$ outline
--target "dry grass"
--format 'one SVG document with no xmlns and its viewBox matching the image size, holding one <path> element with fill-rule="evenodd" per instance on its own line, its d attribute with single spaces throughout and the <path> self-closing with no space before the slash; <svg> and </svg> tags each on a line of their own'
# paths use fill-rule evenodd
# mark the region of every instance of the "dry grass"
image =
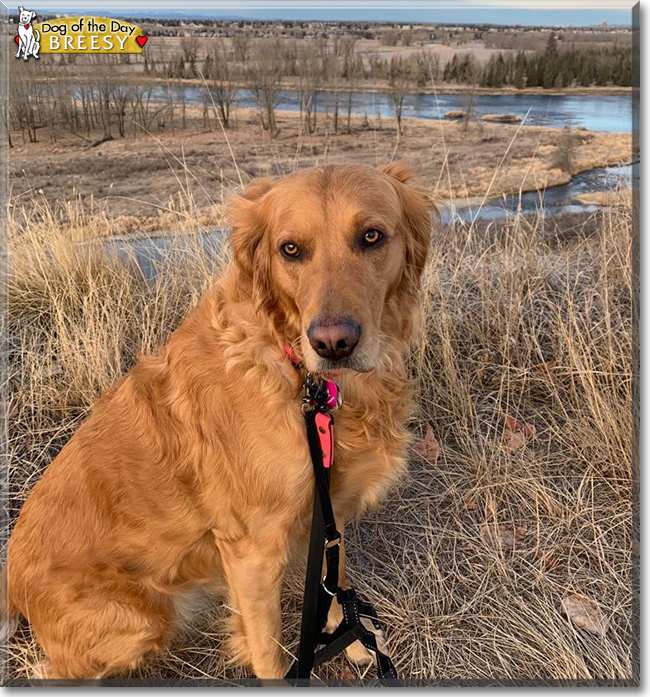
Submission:
<svg viewBox="0 0 650 697">
<path fill-rule="evenodd" d="M 576 197 L 582 204 L 593 204 L 601 206 L 630 208 L 632 205 L 632 191 L 628 188 L 618 188 L 611 190 L 596 191 L 580 194 Z"/>
<path fill-rule="evenodd" d="M 429 422 L 443 450 L 437 462 L 413 460 L 410 476 L 378 512 L 348 526 L 348 555 L 353 583 L 372 601 L 387 624 L 390 651 L 402 677 L 417 679 L 549 679 L 630 678 L 637 675 L 633 657 L 631 500 L 632 410 L 631 222 L 629 209 L 601 213 L 585 234 L 550 235 L 543 220 L 514 219 L 496 227 L 452 226 L 437 235 L 426 275 L 422 307 L 423 331 L 413 353 L 412 368 L 417 388 L 418 416 L 412 424 L 417 439 Z M 173 234 L 151 280 L 145 277 L 133 257 L 108 254 L 101 242 L 87 244 L 70 241 L 87 237 L 87 220 L 73 205 L 66 228 L 44 203 L 30 217 L 13 220 L 9 230 L 11 267 L 5 277 L 8 303 L 5 326 L 7 366 L 3 406 L 8 413 L 9 521 L 14 519 L 30 487 L 86 416 L 93 402 L 144 352 L 162 343 L 219 272 L 224 255 L 207 253 L 201 235 Z M 224 608 L 214 601 L 194 628 L 178 638 L 168 652 L 132 675 L 150 678 L 239 678 L 249 674 L 226 665 L 222 651 Z M 562 598 L 577 591 L 597 601 L 609 627 L 603 638 L 575 628 L 561 613 Z M 27 626 L 22 626 L 5 655 L 9 677 L 25 677 L 38 654 Z M 298 638 L 301 572 L 289 579 L 285 596 L 285 647 L 293 652 Z M 505 413 L 534 426 L 537 434 L 518 450 L 507 453 L 502 444 Z M 525 535 L 509 549 L 492 544 L 494 537 L 480 533 L 483 525 L 525 528 Z M 319 673 L 321 677 L 340 677 L 348 667 L 341 657 Z"/>
<path fill-rule="evenodd" d="M 522 118 L 517 115 L 505 114 L 488 114 L 481 117 L 483 121 L 501 123 L 517 123 L 522 121 Z"/>
<path fill-rule="evenodd" d="M 405 119 L 405 133 L 397 139 L 394 118 L 378 118 L 371 103 L 367 123 L 357 115 L 352 120 L 352 133 L 344 132 L 345 114 L 341 115 L 341 132 L 334 134 L 332 121 L 319 114 L 319 130 L 310 136 L 302 131 L 298 114 L 286 111 L 278 113 L 280 135 L 272 141 L 260 128 L 254 110 L 238 109 L 236 127 L 225 134 L 211 116 L 209 130 L 205 127 L 200 106 L 187 108 L 187 129 L 173 134 L 139 135 L 135 141 L 129 138 L 107 142 L 97 148 L 89 148 L 83 140 L 62 134 L 58 143 L 17 144 L 12 150 L 9 163 L 12 182 L 11 204 L 16 218 L 32 215 L 32 193 L 37 192 L 54 209 L 75 190 L 87 213 L 105 217 L 105 232 L 121 234 L 134 231 L 166 229 L 172 222 L 184 219 L 192 226 L 198 220 L 203 224 L 222 224 L 223 202 L 239 184 L 261 176 L 280 176 L 302 168 L 340 162 L 354 162 L 375 166 L 401 157 L 418 169 L 420 181 L 441 199 L 454 200 L 463 198 L 535 190 L 569 182 L 573 173 L 631 161 L 632 155 L 631 134 L 576 131 L 571 135 L 571 172 L 557 164 L 568 143 L 558 137 L 558 129 L 482 122 L 472 124 L 416 118 Z"/>
</svg>

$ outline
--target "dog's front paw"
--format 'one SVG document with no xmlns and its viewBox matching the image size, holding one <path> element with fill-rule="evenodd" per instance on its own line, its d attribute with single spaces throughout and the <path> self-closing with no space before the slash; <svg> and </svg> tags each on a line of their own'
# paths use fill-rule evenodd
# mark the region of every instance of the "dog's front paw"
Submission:
<svg viewBox="0 0 650 697">
<path fill-rule="evenodd" d="M 367 649 L 360 641 L 356 641 L 346 648 L 346 656 L 351 662 L 360 667 L 366 667 L 376 662 L 376 656 L 374 652 Z M 369 619 L 362 618 L 362 622 L 365 628 L 374 633 L 378 648 L 382 653 L 386 653 L 386 643 L 384 633 L 382 629 L 376 629 Z"/>
<path fill-rule="evenodd" d="M 356 641 L 346 648 L 345 652 L 347 657 L 352 663 L 361 668 L 369 666 L 375 662 L 374 654 L 363 646 L 360 641 Z"/>
<path fill-rule="evenodd" d="M 227 621 L 230 637 L 224 643 L 224 649 L 228 656 L 230 663 L 248 668 L 252 668 L 252 658 L 250 649 L 245 634 L 241 616 L 237 615 L 233 615 Z"/>
<path fill-rule="evenodd" d="M 252 667 L 250 650 L 247 642 L 245 636 L 241 635 L 235 635 L 227 639 L 224 643 L 224 650 L 228 656 L 228 662 L 232 664 L 248 668 Z"/>
</svg>

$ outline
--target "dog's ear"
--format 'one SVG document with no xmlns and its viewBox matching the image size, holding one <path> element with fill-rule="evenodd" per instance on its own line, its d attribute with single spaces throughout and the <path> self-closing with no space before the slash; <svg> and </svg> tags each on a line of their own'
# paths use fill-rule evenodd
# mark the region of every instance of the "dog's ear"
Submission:
<svg viewBox="0 0 650 697">
<path fill-rule="evenodd" d="M 386 165 L 382 168 L 382 172 L 402 183 L 405 183 L 412 179 L 415 175 L 414 169 L 400 161 L 401 162 L 396 162 Z"/>
<path fill-rule="evenodd" d="M 24 7 L 20 6 L 19 8 L 19 12 L 21 12 L 21 14 L 24 10 Z"/>
<path fill-rule="evenodd" d="M 36 13 L 35 11 L 31 11 L 31 15 L 32 19 L 36 17 Z"/>
<path fill-rule="evenodd" d="M 260 205 L 261 199 L 269 192 L 273 185 L 273 181 L 269 179 L 263 179 L 248 186 L 241 196 L 234 200 L 230 207 L 229 216 L 232 227 L 232 234 L 231 239 L 235 261 L 243 272 L 249 276 L 253 275 L 256 253 L 264 235 L 265 226 Z"/>
<path fill-rule="evenodd" d="M 248 186 L 244 192 L 230 205 L 229 216 L 232 228 L 231 241 L 235 263 L 244 275 L 252 280 L 255 293 L 259 302 L 264 304 L 269 302 L 271 293 L 270 278 L 270 254 L 264 240 L 267 223 L 264 211 L 263 200 L 265 196 L 274 186 L 274 182 L 270 179 L 263 179 Z"/>
<path fill-rule="evenodd" d="M 399 197 L 406 244 L 405 262 L 403 275 L 397 290 L 410 298 L 416 297 L 420 289 L 420 281 L 423 270 L 426 263 L 432 234 L 432 214 L 440 216 L 430 196 L 425 189 L 408 183 L 415 174 L 412 168 L 401 162 L 388 164 L 381 171 L 390 178 L 391 182 Z"/>
</svg>

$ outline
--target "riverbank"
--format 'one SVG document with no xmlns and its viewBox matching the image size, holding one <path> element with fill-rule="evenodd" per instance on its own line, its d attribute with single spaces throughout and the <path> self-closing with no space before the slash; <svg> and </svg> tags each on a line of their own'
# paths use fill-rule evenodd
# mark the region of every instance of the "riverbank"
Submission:
<svg viewBox="0 0 650 697">
<path fill-rule="evenodd" d="M 402 158 L 418 169 L 418 180 L 442 207 L 470 197 L 487 198 L 566 184 L 576 172 L 628 162 L 631 158 L 631 135 L 578 130 L 568 133 L 550 128 L 477 122 L 468 124 L 406 118 L 404 133 L 398 138 L 393 118 L 354 116 L 351 121 L 351 132 L 334 133 L 332 118 L 319 113 L 315 134 L 302 133 L 297 112 L 278 111 L 279 135 L 274 139 L 260 129 L 255 109 L 237 109 L 234 129 L 222 130 L 211 112 L 206 118 L 202 107 L 185 107 L 185 129 L 109 141 L 96 148 L 88 147 L 97 133 L 85 138 L 61 135 L 56 143 L 20 144 L 10 150 L 11 200 L 15 220 L 32 215 L 34 197 L 66 219 L 65 201 L 78 198 L 88 215 L 101 222 L 90 225 L 90 236 L 165 229 L 175 225 L 225 225 L 224 203 L 242 184 L 261 176 L 280 176 L 300 168 L 344 161 L 375 165 Z"/>
<path fill-rule="evenodd" d="M 415 87 L 412 94 L 432 95 L 436 94 L 489 95 L 584 96 L 605 96 L 632 95 L 634 88 L 623 86 L 580 86 L 560 88 L 524 87 L 519 89 L 513 86 L 496 87 L 484 87 L 468 84 L 460 84 L 438 81 L 431 84 Z M 189 78 L 169 77 L 159 77 L 132 72 L 120 74 L 120 80 L 122 84 L 189 86 L 204 87 L 207 81 L 202 77 Z M 385 82 L 376 80 L 365 80 L 353 83 L 352 90 L 363 92 L 377 92 L 388 95 L 392 91 Z M 349 85 L 340 82 L 334 83 L 323 82 L 319 87 L 320 90 L 343 93 L 349 91 Z M 280 81 L 280 90 L 300 90 L 299 78 L 285 78 Z M 76 83 L 91 83 L 97 80 L 93 74 L 78 73 L 73 78 Z M 251 89 L 251 83 L 243 81 L 233 81 L 232 87 L 239 89 Z M 61 78 L 40 77 L 36 80 L 40 82 L 57 81 Z"/>
</svg>

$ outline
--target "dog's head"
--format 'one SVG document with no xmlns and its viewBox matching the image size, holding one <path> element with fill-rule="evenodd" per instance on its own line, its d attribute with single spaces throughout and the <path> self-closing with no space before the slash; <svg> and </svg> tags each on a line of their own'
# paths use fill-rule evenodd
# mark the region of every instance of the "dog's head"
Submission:
<svg viewBox="0 0 650 697">
<path fill-rule="evenodd" d="M 431 203 L 422 190 L 410 185 L 411 170 L 402 164 L 391 164 L 380 170 L 361 165 L 335 165 L 304 170 L 276 181 L 265 180 L 251 185 L 235 203 L 232 210 L 234 258 L 242 273 L 250 279 L 257 301 L 267 312 L 281 317 L 290 339 L 300 336 L 300 347 L 307 369 L 318 374 L 344 368 L 364 372 L 374 369 L 382 348 L 382 318 L 388 300 L 399 294 L 406 312 L 419 289 L 420 276 L 426 261 L 431 232 Z"/>
<path fill-rule="evenodd" d="M 21 5 L 19 8 L 19 23 L 22 25 L 26 25 L 31 23 L 32 19 L 36 17 L 36 12 L 34 11 L 25 10 Z"/>
</svg>

